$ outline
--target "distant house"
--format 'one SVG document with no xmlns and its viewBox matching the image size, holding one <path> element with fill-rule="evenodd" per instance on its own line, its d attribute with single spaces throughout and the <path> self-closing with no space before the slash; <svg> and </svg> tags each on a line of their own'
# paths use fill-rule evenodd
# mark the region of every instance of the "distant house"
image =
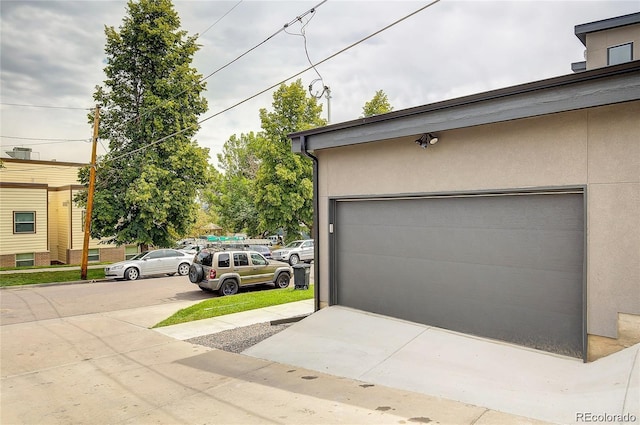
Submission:
<svg viewBox="0 0 640 425">
<path fill-rule="evenodd" d="M 575 27 L 577 36 L 587 47 L 587 62 L 581 72 L 290 134 L 293 150 L 311 157 L 314 162 L 314 185 L 316 208 L 316 308 L 338 305 L 580 358 L 593 359 L 640 341 L 640 63 L 637 59 L 640 42 L 640 13 Z"/>
<path fill-rule="evenodd" d="M 37 266 L 56 264 L 80 264 L 83 247 L 84 227 L 84 210 L 76 206 L 73 201 L 74 195 L 85 188 L 77 180 L 78 170 L 86 164 L 65 162 L 33 160 L 29 159 L 28 151 L 21 151 L 17 158 L 2 158 L 4 168 L 0 168 L 0 267 Z M 102 244 L 92 238 L 89 248 L 89 261 L 119 261 L 124 259 L 126 254 L 134 254 L 138 247 L 120 247 Z"/>
</svg>

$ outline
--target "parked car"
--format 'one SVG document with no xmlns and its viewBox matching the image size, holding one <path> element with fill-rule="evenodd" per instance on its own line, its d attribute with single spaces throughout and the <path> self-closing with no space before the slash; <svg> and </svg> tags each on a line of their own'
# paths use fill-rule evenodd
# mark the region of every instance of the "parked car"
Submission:
<svg viewBox="0 0 640 425">
<path fill-rule="evenodd" d="M 247 249 L 252 250 L 258 252 L 264 256 L 265 258 L 270 259 L 272 258 L 271 250 L 267 246 L 261 245 L 249 245 Z"/>
<path fill-rule="evenodd" d="M 160 249 L 156 250 L 146 251 L 135 256 L 128 260 L 112 264 L 105 268 L 105 277 L 110 278 L 130 280 L 135 280 L 142 276 L 166 274 L 171 275 L 178 273 L 179 275 L 186 276 L 193 261 L 193 254 L 189 254 L 173 249 Z"/>
<path fill-rule="evenodd" d="M 301 261 L 310 263 L 314 258 L 314 239 L 308 239 L 306 240 L 298 240 L 291 242 L 281 249 L 275 250 L 272 253 L 272 258 L 275 260 L 288 262 L 292 266 L 297 264 Z"/>
<path fill-rule="evenodd" d="M 255 251 L 233 250 L 218 251 L 207 248 L 199 252 L 195 257 L 194 261 L 189 270 L 189 278 L 191 282 L 198 285 L 204 291 L 218 291 L 220 295 L 232 295 L 238 292 L 240 287 L 264 284 L 272 284 L 277 288 L 285 288 L 289 286 L 292 274 L 292 269 L 284 264 L 272 263 L 259 253 Z"/>
</svg>

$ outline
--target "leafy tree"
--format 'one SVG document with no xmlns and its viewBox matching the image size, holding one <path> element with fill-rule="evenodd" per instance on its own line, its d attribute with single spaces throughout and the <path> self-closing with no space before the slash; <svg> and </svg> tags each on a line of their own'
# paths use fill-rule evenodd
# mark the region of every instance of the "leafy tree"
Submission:
<svg viewBox="0 0 640 425">
<path fill-rule="evenodd" d="M 220 218 L 219 225 L 235 233 L 245 232 L 251 235 L 259 234 L 259 220 L 254 198 L 254 188 L 256 175 L 260 164 L 256 151 L 258 138 L 254 132 L 238 136 L 232 135 L 225 144 L 222 153 L 217 155 L 219 166 L 224 172 L 219 178 L 215 185 L 216 193 L 210 192 L 208 198 L 213 205 Z"/>
<path fill-rule="evenodd" d="M 185 31 L 180 30 L 180 20 L 170 0 L 130 0 L 127 5 L 127 14 L 118 30 L 106 26 L 106 61 L 104 86 L 97 86 L 93 97 L 103 108 L 100 114 L 99 138 L 108 140 L 109 152 L 96 165 L 96 185 L 91 231 L 92 237 L 118 244 L 137 243 L 143 245 L 168 246 L 176 239 L 187 233 L 196 219 L 198 207 L 196 200 L 197 193 L 209 180 L 208 150 L 200 147 L 192 139 L 199 127 L 196 118 L 207 110 L 206 100 L 200 95 L 205 86 L 196 70 L 191 67 L 192 57 L 198 49 L 195 37 L 188 37 Z M 79 173 L 80 181 L 87 184 L 89 174 L 86 169 Z M 86 205 L 86 192 L 76 198 L 79 205 Z"/>
<path fill-rule="evenodd" d="M 183 235 L 195 238 L 208 234 L 209 232 L 207 227 L 211 224 L 218 223 L 219 219 L 216 213 L 210 208 L 203 204 L 200 204 L 199 208 L 196 213 L 196 218 L 195 222 L 191 227 L 187 234 Z"/>
<path fill-rule="evenodd" d="M 255 206 L 260 218 L 260 230 L 271 231 L 282 227 L 287 233 L 288 237 L 297 237 L 303 229 L 311 233 L 313 220 L 313 197 L 312 164 L 310 159 L 292 152 L 288 134 L 324 125 L 326 121 L 320 117 L 322 108 L 313 97 L 308 97 L 300 79 L 289 85 L 282 84 L 273 96 L 273 111 L 269 112 L 264 108 L 260 110 L 262 132 L 258 145 L 258 156 L 261 162 L 256 176 L 255 197 Z M 301 225 L 307 228 L 301 229 Z"/>
<path fill-rule="evenodd" d="M 390 104 L 386 95 L 383 90 L 378 90 L 370 101 L 366 102 L 363 108 L 363 117 L 367 117 L 371 116 L 385 113 L 393 111 L 393 108 Z"/>
</svg>

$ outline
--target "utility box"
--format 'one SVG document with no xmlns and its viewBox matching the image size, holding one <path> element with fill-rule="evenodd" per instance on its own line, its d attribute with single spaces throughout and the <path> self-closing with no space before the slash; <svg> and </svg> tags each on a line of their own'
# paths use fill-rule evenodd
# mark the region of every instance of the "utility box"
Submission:
<svg viewBox="0 0 640 425">
<path fill-rule="evenodd" d="M 311 265 L 307 264 L 297 264 L 293 266 L 294 280 L 295 289 L 308 289 L 310 281 L 310 275 Z"/>
</svg>

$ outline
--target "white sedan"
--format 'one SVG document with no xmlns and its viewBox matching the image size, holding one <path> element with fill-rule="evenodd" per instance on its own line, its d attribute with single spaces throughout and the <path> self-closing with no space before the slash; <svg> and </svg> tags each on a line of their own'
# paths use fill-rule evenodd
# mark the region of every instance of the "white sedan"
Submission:
<svg viewBox="0 0 640 425">
<path fill-rule="evenodd" d="M 142 276 L 166 274 L 172 275 L 177 273 L 182 276 L 188 275 L 193 259 L 193 255 L 172 249 L 158 249 L 160 250 L 147 251 L 140 253 L 131 259 L 109 265 L 105 269 L 105 277 L 117 279 L 135 280 Z"/>
</svg>

